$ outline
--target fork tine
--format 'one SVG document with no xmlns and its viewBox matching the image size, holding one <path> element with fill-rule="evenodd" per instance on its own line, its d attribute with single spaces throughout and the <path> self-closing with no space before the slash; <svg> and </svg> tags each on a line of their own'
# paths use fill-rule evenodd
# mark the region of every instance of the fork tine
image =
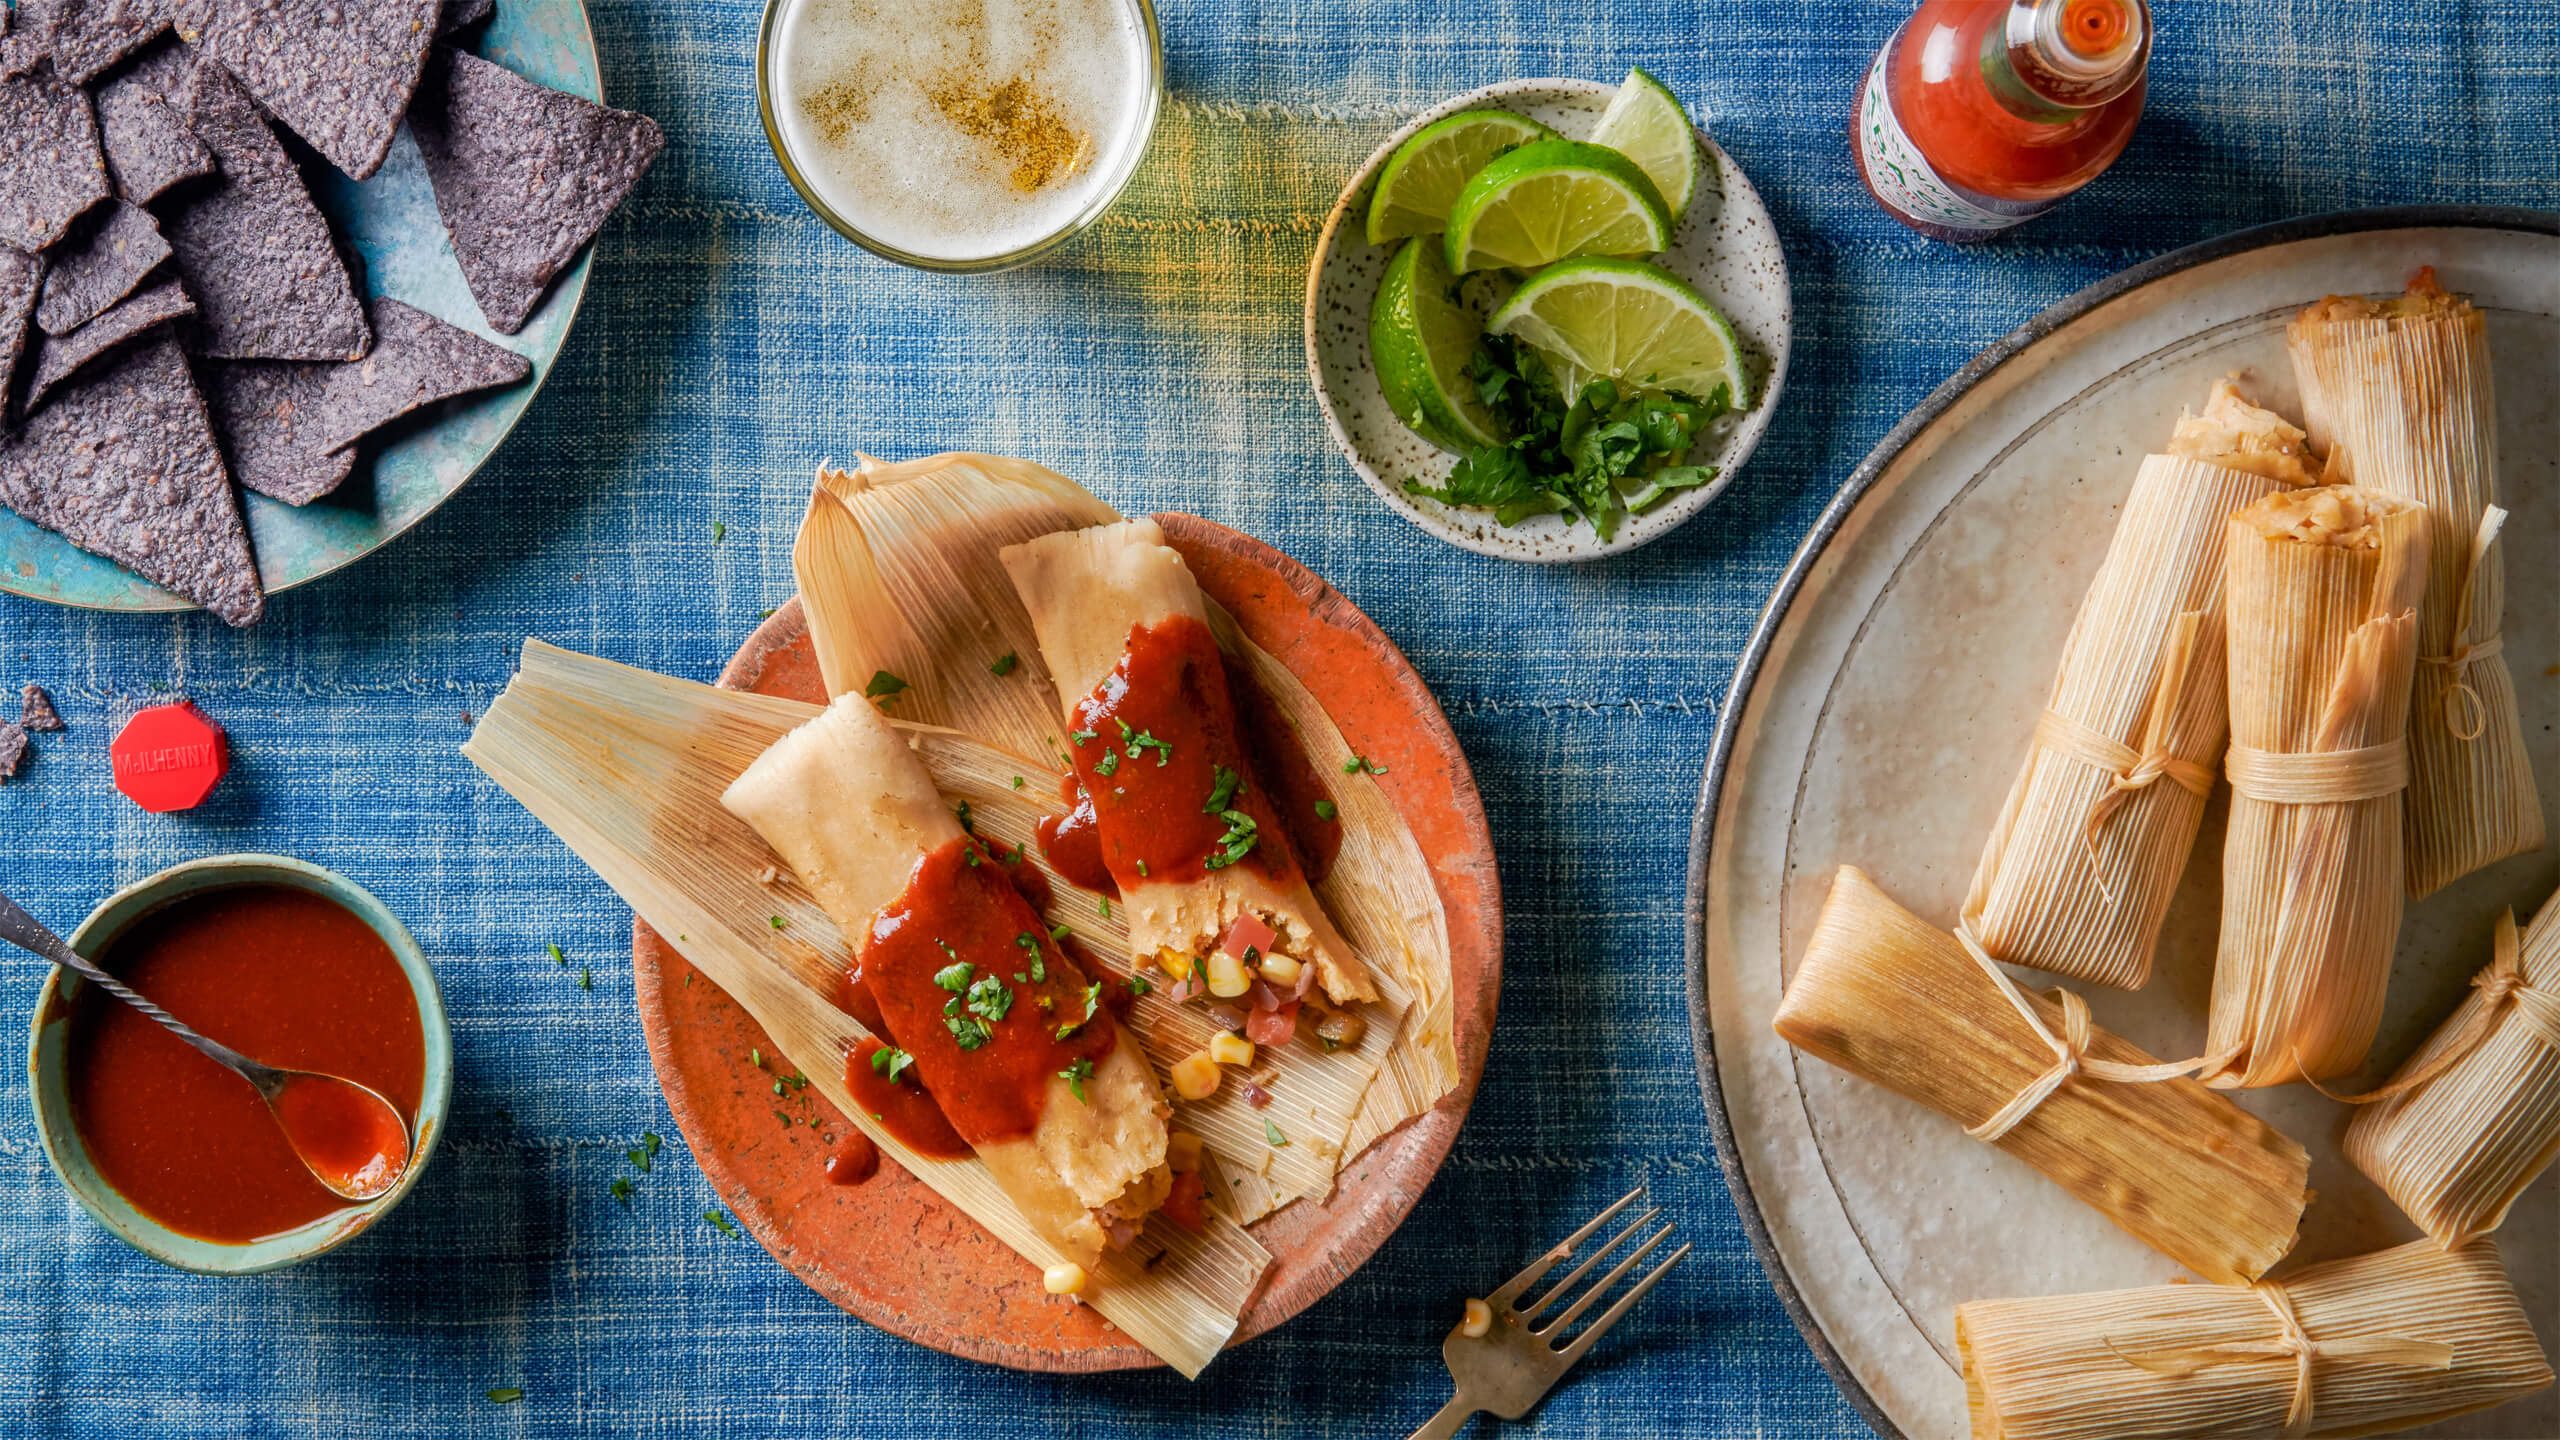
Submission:
<svg viewBox="0 0 2560 1440">
<path fill-rule="evenodd" d="M 1673 1233 L 1675 1227 L 1667 1224 L 1622 1259 L 1605 1277 L 1588 1287 L 1563 1314 L 1536 1332 L 1542 1337 L 1558 1334 L 1588 1310 Z"/>
<path fill-rule="evenodd" d="M 1684 1243 L 1650 1272 L 1588 1327 L 1558 1352 L 1564 1365 L 1572 1366 L 1674 1267 L 1691 1253 L 1693 1245 Z"/>
<path fill-rule="evenodd" d="M 1514 1302 L 1531 1285 L 1535 1283 L 1601 1227 L 1644 1193 L 1644 1187 L 1638 1186 L 1616 1201 L 1558 1245 L 1549 1250 L 1486 1299 L 1497 1310 Z"/>
<path fill-rule="evenodd" d="M 1553 1305 L 1621 1245 L 1632 1238 L 1661 1214 L 1661 1207 L 1654 1207 L 1637 1216 L 1605 1244 L 1578 1265 L 1562 1279 L 1554 1282 L 1534 1304 L 1514 1311 L 1516 1320 L 1523 1323 L 1533 1319 Z"/>
</svg>

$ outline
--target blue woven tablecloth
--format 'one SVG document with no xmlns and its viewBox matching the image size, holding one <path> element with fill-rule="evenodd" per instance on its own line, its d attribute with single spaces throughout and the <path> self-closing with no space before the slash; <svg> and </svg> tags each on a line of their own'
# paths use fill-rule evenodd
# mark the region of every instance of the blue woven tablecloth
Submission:
<svg viewBox="0 0 2560 1440">
<path fill-rule="evenodd" d="M 49 1175 L 17 1065 L 0 1066 L 0 1435 L 546 1433 L 858 1437 L 1402 1435 L 1445 1398 L 1436 1344 L 1456 1308 L 1606 1198 L 1643 1181 L 1700 1251 L 1533 1419 L 1511 1429 L 1548 1436 L 1863 1434 L 1778 1307 L 1734 1216 L 1700 1110 L 1684 1011 L 1679 928 L 1688 810 L 1736 649 L 1811 518 L 1894 419 L 1984 344 L 2066 292 L 2149 256 L 2244 225 L 2335 208 L 2424 201 L 2559 204 L 2560 10 L 2543 1 L 2164 4 L 2148 115 L 2127 156 L 2090 192 L 2000 246 L 1965 252 L 1916 240 L 1870 205 L 1844 149 L 1852 86 L 1906 4 L 1166 0 L 1171 102 L 1136 188 L 1090 235 L 1025 272 L 941 279 L 871 259 L 808 215 L 775 168 L 755 119 L 753 0 L 600 0 L 594 13 L 608 96 L 665 124 L 667 153 L 602 238 L 584 316 L 527 423 L 453 504 L 382 554 L 274 602 L 262 627 L 82 614 L 0 598 L 0 681 L 47 683 L 71 724 L 0 797 L 0 887 L 66 928 L 108 889 L 182 859 L 229 850 L 284 850 L 345 871 L 402 913 L 440 967 L 458 1048 L 452 1129 L 430 1174 L 397 1215 L 342 1254 L 269 1277 L 216 1282 L 161 1269 L 93 1225 Z M 701 1213 L 714 1199 L 674 1135 L 630 1000 L 627 910 L 456 750 L 527 636 L 705 680 L 791 585 L 788 541 L 815 462 L 949 448 L 1015 452 L 1077 477 L 1127 512 L 1181 507 L 1256 533 L 1322 572 L 1403 646 L 1444 703 L 1475 766 L 1502 855 L 1507 981 L 1481 1098 L 1447 1166 L 1401 1233 L 1331 1298 L 1187 1384 L 1169 1375 L 1037 1378 L 947 1359 L 853 1321 Z M 1523 74 L 1617 78 L 1632 61 L 1665 78 L 1753 177 L 1785 235 L 1799 329 L 1782 411 L 1733 491 L 1677 537 L 1614 564 L 1543 570 L 1474 557 L 1426 539 L 1378 504 L 1330 449 L 1305 382 L 1298 319 L 1307 256 L 1341 180 L 1400 119 L 1458 90 Z M 168 692 L 191 694 L 231 729 L 236 768 L 212 803 L 183 817 L 146 816 L 111 791 L 104 748 L 119 715 Z M 12 1056 L 43 967 L 8 950 L 0 972 Z M 644 1129 L 671 1141 L 627 1210 L 605 1188 Z M 547 961 L 549 941 L 595 972 L 590 992 Z"/>
</svg>

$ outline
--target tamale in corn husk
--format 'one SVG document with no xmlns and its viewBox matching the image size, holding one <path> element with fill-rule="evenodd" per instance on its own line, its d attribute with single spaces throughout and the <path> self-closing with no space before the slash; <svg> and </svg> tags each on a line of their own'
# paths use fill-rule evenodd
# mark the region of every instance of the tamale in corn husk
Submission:
<svg viewBox="0 0 2560 1440">
<path fill-rule="evenodd" d="M 2497 1229 L 2520 1194 L 2560 1155 L 2560 898 L 2550 899 L 2519 937 L 2511 911 L 2497 924 L 2491 963 L 2474 978 L 2472 992 L 2347 1128 L 2344 1145 L 2348 1158 L 2439 1244 L 2449 1248 Z"/>
<path fill-rule="evenodd" d="M 969 794 L 981 832 L 1040 856 L 1034 824 L 1055 802 L 1067 726 L 1034 629 L 998 553 L 1033 536 L 1117 521 L 1113 510 L 1064 477 L 1020 459 L 949 453 L 891 465 L 865 459 L 858 472 L 821 472 L 794 553 L 803 601 L 831 694 L 863 690 L 884 671 L 902 686 L 886 708 L 895 719 L 949 726 L 1017 757 L 993 795 Z M 1304 1043 L 1263 1047 L 1249 1076 L 1274 1098 L 1267 1110 L 1251 1108 L 1242 1085 L 1226 1085 L 1206 1103 L 1187 1105 L 1177 1124 L 1198 1130 L 1226 1163 L 1212 1192 L 1247 1222 L 1301 1195 L 1329 1193 L 1335 1168 L 1449 1093 L 1458 1081 L 1447 921 L 1420 846 L 1379 784 L 1333 785 L 1343 845 L 1313 894 L 1386 997 L 1361 1041 L 1331 1054 Z M 1320 775 L 1336 775 L 1355 753 L 1309 688 L 1205 596 L 1209 624 L 1221 648 L 1252 678 Z M 1054 875 L 1053 922 L 1070 923 L 1104 954 L 1128 954 L 1125 906 Z M 1136 1023 L 1160 1069 L 1217 1033 L 1198 1006 L 1165 1005 L 1161 992 L 1140 999 Z M 1266 1118 L 1291 1139 L 1285 1148 L 1267 1143 Z M 1030 777 L 1022 790 L 1005 786 L 1012 773 Z M 1312 1091 L 1300 1076 L 1328 1076 Z"/>
<path fill-rule="evenodd" d="M 2230 742 L 2225 765 L 2233 790 L 2223 858 L 2222 913 L 2208 1024 L 2206 1083 L 2219 1087 L 2257 1087 L 2332 1076 L 2358 1068 L 2378 1028 L 2403 907 L 2401 810 L 2417 603 L 2426 575 L 2426 517 L 2416 506 L 2354 487 L 2330 486 L 2273 495 L 2232 516 L 2226 533 Z"/>
<path fill-rule="evenodd" d="M 2428 579 L 2419 612 L 2418 668 L 2409 734 L 2410 784 L 2405 808 L 2407 889 L 2419 898 L 2495 860 L 2540 848 L 2546 828 L 2529 762 L 2514 684 L 2500 645 L 2504 589 L 2497 423 L 2485 317 L 2466 298 L 2446 293 L 2424 268 L 2403 296 L 2379 300 L 2332 296 L 2302 311 L 2288 330 L 2289 351 L 2303 390 L 2311 439 L 2326 450 L 2333 479 L 2423 506 L 2429 529 Z"/>
<path fill-rule="evenodd" d="M 897 1162 L 1031 1263 L 1018 1282 L 1036 1285 L 1038 1269 L 1071 1257 L 1030 1224 L 982 1161 L 923 1159 L 870 1117 L 843 1082 L 845 1058 L 869 1033 L 832 999 L 851 956 L 827 912 L 792 873 L 761 879 L 774 868 L 764 839 L 720 804 L 722 790 L 781 737 L 821 713 L 818 707 L 679 681 L 527 641 L 520 673 L 477 726 L 464 752 L 567 844 L 687 961 L 741 1004 L 818 1093 Z M 1196 1375 L 1226 1342 L 1271 1260 L 1268 1252 L 1214 1206 L 1200 1234 L 1156 1216 L 1132 1249 L 1102 1258 L 1091 1303 L 1117 1326 L 1187 1375 Z M 938 789 L 1005 787 L 1011 758 L 944 732 L 918 732 Z"/>
<path fill-rule="evenodd" d="M 2225 733 L 2222 587 L 2224 526 L 2229 514 L 2268 494 L 2318 480 L 2301 431 L 2243 399 L 2233 381 L 2217 382 L 2201 414 L 2182 416 L 2167 453 L 2145 456 L 2119 516 L 2109 550 L 2073 622 L 2046 710 L 1978 865 L 1963 913 L 1968 929 L 1994 958 L 2100 984 L 2135 989 L 2147 983 L 2161 925 L 2200 825 Z"/>
<path fill-rule="evenodd" d="M 1970 955 L 1958 938 L 1911 915 L 1855 867 L 1840 868 L 1777 1013 L 1775 1029 L 1789 1044 L 1946 1115 L 2030 1166 L 2152 1248 L 2211 1280 L 2243 1283 L 2265 1272 L 2291 1248 L 2306 1200 L 2307 1152 L 2223 1097 L 2088 1022 L 2086 1006 L 2066 991 L 2051 999 L 2021 993 L 1989 958 Z M 2073 1057 L 2064 1068 L 2057 1039 Z"/>
<path fill-rule="evenodd" d="M 1162 1205 L 1172 1181 L 1167 1162 L 1167 1106 L 1137 1042 L 1101 1005 L 1099 990 L 1050 935 L 993 850 L 966 832 L 906 739 L 861 695 L 846 695 L 766 749 L 721 795 L 723 806 L 756 829 L 797 874 L 843 936 L 858 937 L 850 984 L 860 988 L 919 1079 L 1030 1224 L 1086 1267 L 1096 1264 L 1110 1241 Z M 954 962 L 970 964 L 984 979 L 944 983 Z M 906 933 L 935 926 L 932 945 Z M 904 949 L 906 965 L 886 960 Z"/>
<path fill-rule="evenodd" d="M 1976 1440 L 2274 1440 L 2278 1437 L 2368 1435 L 2414 1427 L 2496 1406 L 2549 1387 L 2554 1376 L 2493 1245 L 2484 1238 L 2447 1252 L 2426 1241 L 2306 1268 L 2283 1279 L 2250 1286 L 2171 1285 L 2046 1298 L 1973 1301 L 1957 1307 L 1957 1338 Z"/>
</svg>

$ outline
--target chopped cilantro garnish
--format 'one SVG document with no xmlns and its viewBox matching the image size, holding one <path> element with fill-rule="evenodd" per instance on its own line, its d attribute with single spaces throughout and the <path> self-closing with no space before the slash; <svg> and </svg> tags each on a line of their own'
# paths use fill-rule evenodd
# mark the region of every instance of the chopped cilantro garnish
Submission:
<svg viewBox="0 0 2560 1440">
<path fill-rule="evenodd" d="M 726 527 L 724 522 L 716 521 L 712 525 L 712 537 L 715 544 L 725 541 Z"/>
<path fill-rule="evenodd" d="M 773 915 L 768 917 L 771 928 L 778 931 L 784 929 L 786 923 L 784 917 L 777 915 Z"/>
<path fill-rule="evenodd" d="M 582 990 L 593 991 L 592 967 L 583 967 L 580 979 L 580 986 Z"/>
<path fill-rule="evenodd" d="M 1168 742 L 1157 739 L 1147 732 L 1140 732 L 1127 738 L 1126 755 L 1133 760 L 1139 758 L 1143 750 L 1152 749 L 1157 752 L 1157 764 L 1160 768 L 1168 764 L 1174 747 Z M 1124 735 L 1127 727 L 1123 725 Z"/>
<path fill-rule="evenodd" d="M 1145 975 L 1134 973 L 1127 978 L 1127 986 L 1133 996 L 1143 996 L 1151 992 L 1152 987 Z"/>
<path fill-rule="evenodd" d="M 1094 1073 L 1093 1062 L 1087 1058 L 1079 1058 L 1064 1070 L 1057 1072 L 1060 1078 L 1067 1080 L 1071 1091 L 1078 1100 L 1089 1105 L 1083 1082 Z"/>
<path fill-rule="evenodd" d="M 1107 919 L 1111 918 L 1111 906 L 1109 897 L 1107 895 L 1098 897 L 1099 905 L 1099 913 L 1102 918 Z"/>
<path fill-rule="evenodd" d="M 1107 777 L 1116 773 L 1121 757 L 1120 752 L 1108 749 L 1094 767 L 1096 775 Z"/>
<path fill-rule="evenodd" d="M 659 1135 L 651 1131 L 644 1131 L 644 1148 L 649 1155 L 654 1156 L 661 1149 L 662 1141 Z"/>
<path fill-rule="evenodd" d="M 980 853 L 974 846 L 964 851 L 964 860 L 969 867 L 976 868 L 982 863 Z"/>
<path fill-rule="evenodd" d="M 974 969 L 973 965 L 967 962 L 958 962 L 936 972 L 933 978 L 937 987 L 958 994 L 968 989 Z M 945 953 L 951 953 L 946 944 Z"/>
<path fill-rule="evenodd" d="M 1014 1002 L 1014 992 L 1006 988 L 1001 978 L 991 974 L 978 979 L 969 986 L 965 996 L 968 1010 L 989 1022 L 1002 1021 Z"/>
<path fill-rule="evenodd" d="M 760 1048 L 751 1048 L 751 1063 L 760 1069 L 763 1064 Z"/>
<path fill-rule="evenodd" d="M 1070 739 L 1074 745 L 1080 748 L 1087 742 L 1096 738 L 1096 732 L 1089 730 L 1070 731 Z"/>
<path fill-rule="evenodd" d="M 1026 787 L 1026 782 L 1024 777 L 1018 774 L 1011 777 L 1011 782 L 1012 788 L 1018 791 Z"/>
<path fill-rule="evenodd" d="M 1236 864 L 1258 844 L 1258 823 L 1247 813 L 1232 808 L 1220 812 L 1220 817 L 1228 822 L 1228 828 L 1215 844 L 1220 848 L 1204 859 L 1204 868 L 1214 870 Z"/>
<path fill-rule="evenodd" d="M 992 674 L 998 677 L 1005 677 L 1012 673 L 1018 664 L 1018 655 L 1014 652 L 1008 651 L 991 662 L 988 668 Z"/>
<path fill-rule="evenodd" d="M 716 1208 L 705 1211 L 704 1218 L 712 1223 L 722 1234 L 733 1237 L 739 1234 L 738 1229 L 721 1210 Z"/>
<path fill-rule="evenodd" d="M 564 952 L 557 943 L 549 943 L 547 949 L 549 954 L 557 966 L 565 968 L 568 962 Z"/>
<path fill-rule="evenodd" d="M 786 1093 L 786 1086 L 781 1080 L 777 1080 L 772 1083 L 771 1089 L 774 1094 L 779 1095 Z"/>
<path fill-rule="evenodd" d="M 898 1047 L 883 1047 L 872 1054 L 870 1062 L 873 1072 L 895 1083 L 913 1063 L 913 1056 Z"/>
<path fill-rule="evenodd" d="M 1082 1019 L 1060 1026 L 1056 1031 L 1056 1037 L 1062 1040 L 1067 1038 L 1092 1020 L 1099 1011 L 1100 982 L 1092 982 L 1085 987 L 1084 996 L 1086 1012 Z"/>
<path fill-rule="evenodd" d="M 1070 935 L 1069 927 L 1063 924 L 1059 924 L 1051 927 L 1048 933 L 1051 939 L 1056 942 L 1064 942 Z"/>
<path fill-rule="evenodd" d="M 501 1405 L 515 1403 L 524 1399 L 525 1391 L 518 1387 L 499 1387 L 486 1390 L 486 1397 L 491 1403 Z"/>
<path fill-rule="evenodd" d="M 616 1176 L 607 1188 L 614 1199 L 626 1208 L 629 1206 L 634 1190 L 632 1183 L 627 1177 Z"/>
<path fill-rule="evenodd" d="M 646 1173 L 652 1168 L 650 1156 L 644 1148 L 637 1146 L 626 1149 L 626 1158 L 637 1168 Z"/>
<path fill-rule="evenodd" d="M 882 703 L 884 707 L 909 688 L 907 682 L 886 670 L 877 670 L 866 686 L 864 692 L 866 697 Z"/>
<path fill-rule="evenodd" d="M 999 857 L 1003 863 L 1011 865 L 1019 865 L 1025 858 L 1026 854 L 1025 847 L 1021 844 L 1016 844 L 1006 853 Z"/>
<path fill-rule="evenodd" d="M 1361 755 L 1355 755 L 1343 764 L 1342 773 L 1349 775 L 1359 774 L 1364 771 L 1373 775 L 1384 775 L 1388 773 L 1387 768 Z"/>
<path fill-rule="evenodd" d="M 1143 859 L 1136 861 L 1136 868 L 1139 875 L 1145 877 L 1149 875 L 1149 869 L 1148 862 Z"/>
<path fill-rule="evenodd" d="M 1320 800 L 1314 803 L 1313 810 L 1318 819 L 1330 821 L 1336 819 L 1338 814 L 1338 810 L 1335 804 L 1328 800 Z"/>
<path fill-rule="evenodd" d="M 1266 1118 L 1264 1122 L 1264 1132 L 1267 1143 L 1274 1148 L 1287 1147 L 1290 1142 L 1272 1121 Z"/>
<path fill-rule="evenodd" d="M 1201 808 L 1203 814 L 1216 814 L 1230 807 L 1234 797 L 1241 786 L 1241 777 L 1237 769 L 1220 765 L 1215 767 L 1213 788 Z"/>
<path fill-rule="evenodd" d="M 986 1044 L 992 1037 L 992 1029 L 985 1022 L 974 1017 L 952 1014 L 946 1011 L 945 1025 L 962 1051 L 972 1051 Z"/>
<path fill-rule="evenodd" d="M 972 835 L 976 833 L 972 808 L 964 799 L 955 806 L 955 816 L 964 831 Z"/>
</svg>

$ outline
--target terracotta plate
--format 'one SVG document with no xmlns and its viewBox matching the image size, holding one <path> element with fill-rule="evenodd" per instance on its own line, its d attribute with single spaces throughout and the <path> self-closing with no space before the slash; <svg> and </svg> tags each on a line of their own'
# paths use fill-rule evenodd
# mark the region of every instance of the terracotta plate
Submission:
<svg viewBox="0 0 2560 1440">
<path fill-rule="evenodd" d="M 1769 1019 L 1838 863 L 1856 863 L 1916 913 L 1950 925 L 2048 690 L 2056 657 L 2139 460 L 2231 370 L 2279 412 L 2300 414 L 2282 330 L 2296 310 L 2328 293 L 2394 291 L 2423 263 L 2484 308 L 2496 374 L 2504 503 L 2512 509 L 2504 643 L 2527 715 L 2549 719 L 2560 679 L 2560 575 L 2549 562 L 2560 494 L 2560 218 L 2526 212 L 2432 208 L 2321 217 L 2243 233 L 2149 262 L 2060 303 L 1969 365 L 1894 429 L 1815 528 L 1762 621 L 1727 699 L 1696 822 L 1689 916 L 1693 1020 L 1703 1086 L 1729 1179 L 1765 1266 L 1817 1354 L 1880 1434 L 1961 1438 L 1970 1428 L 1953 1342 L 1953 1307 L 1965 1299 L 2065 1294 L 2164 1283 L 2181 1272 L 2017 1162 L 1902 1098 L 1796 1054 L 1774 1036 Z M 2408 1054 L 2463 994 L 2502 907 L 2528 913 L 2552 894 L 2560 857 L 2549 849 L 2488 867 L 2408 908 L 2370 1081 Z M 2153 983 L 2135 994 L 2080 986 L 2102 1024 L 2163 1057 L 2198 1053 L 2213 966 L 2221 844 L 2217 800 L 2166 926 Z M 2418 1231 L 2339 1154 L 2344 1109 L 2295 1085 L 2234 1097 L 2310 1149 L 2315 1198 L 2289 1266 L 2414 1240 Z M 2560 1176 L 2544 1175 L 2497 1237 L 2528 1314 L 2560 1314 Z M 2560 1435 L 2560 1392 L 2548 1392 L 2418 1433 L 2479 1438 Z M 2527 732 L 2546 812 L 2560 815 L 2560 733 L 2536 723 Z"/>
<path fill-rule="evenodd" d="M 634 925 L 636 994 L 651 1053 L 674 1117 L 711 1183 L 755 1238 L 815 1290 L 873 1325 L 944 1352 L 1019 1369 L 1076 1372 L 1148 1367 L 1162 1363 L 1109 1328 L 1094 1311 L 1040 1294 L 1019 1258 L 889 1161 L 874 1181 L 845 1188 L 828 1183 L 822 1167 L 844 1125 L 815 1095 L 775 1096 L 747 1053 L 773 1043 L 715 984 L 685 982 L 690 966 L 645 925 Z M 1308 683 L 1354 748 L 1388 767 L 1382 783 L 1426 852 L 1449 923 L 1460 1081 L 1453 1093 L 1347 1166 L 1329 1203 L 1297 1202 L 1252 1228 L 1276 1263 L 1237 1331 L 1242 1341 L 1286 1321 L 1354 1273 L 1411 1211 L 1452 1145 L 1480 1078 L 1499 991 L 1502 932 L 1498 878 L 1489 830 L 1467 763 L 1441 711 L 1400 651 L 1375 625 L 1311 572 L 1260 542 L 1194 516 L 1156 516 L 1207 592 L 1234 613 L 1246 634 Z M 720 685 L 818 702 L 825 698 L 798 599 L 777 610 L 747 641 L 720 679 Z"/>
</svg>

